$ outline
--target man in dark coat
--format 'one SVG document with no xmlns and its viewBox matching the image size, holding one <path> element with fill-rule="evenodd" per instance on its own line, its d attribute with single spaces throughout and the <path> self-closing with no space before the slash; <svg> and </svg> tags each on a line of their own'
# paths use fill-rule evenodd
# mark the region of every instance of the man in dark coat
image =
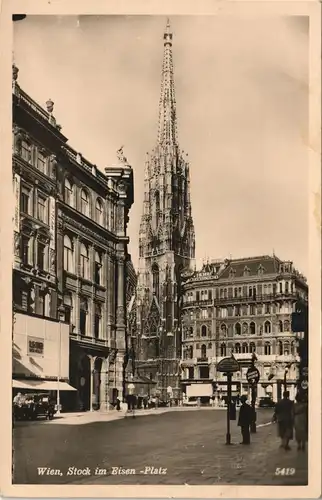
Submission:
<svg viewBox="0 0 322 500">
<path fill-rule="evenodd" d="M 243 440 L 241 444 L 248 445 L 250 444 L 250 427 L 252 420 L 253 415 L 253 411 L 251 407 L 246 403 L 247 399 L 248 398 L 244 395 L 243 394 L 240 398 L 241 406 L 239 412 L 238 426 L 240 426 Z"/>
<path fill-rule="evenodd" d="M 289 398 L 289 391 L 284 391 L 283 395 L 283 399 L 278 402 L 275 407 L 275 412 L 273 417 L 273 421 L 277 422 L 278 426 L 278 434 L 281 439 L 281 448 L 288 450 L 290 449 L 289 445 L 289 441 L 293 438 L 293 411 L 294 403 Z"/>
</svg>

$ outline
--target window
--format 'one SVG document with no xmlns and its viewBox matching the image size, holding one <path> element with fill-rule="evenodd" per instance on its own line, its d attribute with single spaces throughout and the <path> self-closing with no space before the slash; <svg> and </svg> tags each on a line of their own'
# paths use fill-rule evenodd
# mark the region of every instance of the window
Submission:
<svg viewBox="0 0 322 500">
<path fill-rule="evenodd" d="M 37 241 L 37 265 L 40 270 L 44 270 L 45 266 L 45 257 L 46 245 L 40 241 Z"/>
<path fill-rule="evenodd" d="M 224 298 L 227 298 L 227 289 L 224 289 Z"/>
<path fill-rule="evenodd" d="M 249 289 L 249 297 L 253 297 L 253 289 L 251 286 Z"/>
<path fill-rule="evenodd" d="M 31 148 L 29 144 L 25 141 L 22 141 L 21 155 L 23 159 L 29 163 L 31 159 Z"/>
<path fill-rule="evenodd" d="M 81 277 L 85 279 L 89 279 L 89 262 L 88 251 L 85 245 L 83 244 L 81 244 L 80 253 L 80 269 Z"/>
<path fill-rule="evenodd" d="M 247 343 L 243 343 L 242 346 L 242 353 L 248 353 L 248 345 Z"/>
<path fill-rule="evenodd" d="M 221 344 L 220 349 L 220 355 L 223 357 L 227 356 L 226 355 L 226 346 L 225 344 Z"/>
<path fill-rule="evenodd" d="M 30 214 L 30 200 L 31 190 L 25 187 L 22 187 L 21 192 L 21 196 L 20 203 L 21 207 L 20 208 L 21 212 L 25 213 L 26 214 Z"/>
<path fill-rule="evenodd" d="M 287 320 L 285 320 L 284 323 L 284 331 L 286 332 L 290 331 L 290 322 Z"/>
<path fill-rule="evenodd" d="M 235 307 L 235 316 L 240 316 L 241 314 L 240 306 L 238 305 L 236 306 Z"/>
<path fill-rule="evenodd" d="M 271 353 L 271 346 L 269 342 L 266 342 L 264 346 L 264 354 L 266 355 L 270 355 Z"/>
<path fill-rule="evenodd" d="M 74 257 L 73 252 L 72 243 L 70 239 L 66 234 L 64 237 L 64 270 L 71 273 L 74 273 Z"/>
<path fill-rule="evenodd" d="M 158 265 L 154 263 L 152 267 L 152 278 L 153 284 L 152 282 L 153 288 L 153 293 L 156 297 L 159 302 L 159 269 Z"/>
<path fill-rule="evenodd" d="M 196 300 L 197 302 L 200 301 L 200 293 L 198 290 L 196 293 Z"/>
<path fill-rule="evenodd" d="M 273 295 L 276 295 L 277 289 L 277 285 L 275 284 L 273 284 Z"/>
<path fill-rule="evenodd" d="M 237 335 L 241 335 L 241 327 L 240 323 L 236 323 L 235 326 L 235 334 Z"/>
<path fill-rule="evenodd" d="M 249 351 L 250 353 L 254 353 L 256 349 L 255 343 L 253 342 L 250 343 Z"/>
<path fill-rule="evenodd" d="M 212 347 L 212 343 L 208 343 L 208 349 L 211 349 Z"/>
<path fill-rule="evenodd" d="M 208 317 L 208 310 L 206 309 L 202 309 L 202 319 L 207 319 Z"/>
<path fill-rule="evenodd" d="M 284 344 L 284 347 L 283 352 L 285 356 L 289 355 L 290 353 L 290 345 L 288 341 L 287 340 Z"/>
<path fill-rule="evenodd" d="M 265 333 L 271 333 L 271 323 L 268 321 L 266 321 L 264 325 L 264 329 Z"/>
<path fill-rule="evenodd" d="M 212 300 L 212 290 L 208 290 L 208 300 Z"/>
<path fill-rule="evenodd" d="M 280 341 L 278 343 L 278 353 L 279 355 L 283 355 L 283 343 L 284 342 Z"/>
<path fill-rule="evenodd" d="M 65 178 L 64 187 L 64 199 L 65 203 L 73 207 L 74 205 L 73 186 L 68 178 Z"/>
<path fill-rule="evenodd" d="M 69 324 L 73 323 L 72 322 L 72 295 L 70 294 L 66 294 L 64 297 L 65 318 L 65 322 L 66 322 Z"/>
<path fill-rule="evenodd" d="M 283 332 L 283 322 L 280 320 L 278 324 L 279 330 L 279 332 Z"/>
<path fill-rule="evenodd" d="M 236 343 L 235 346 L 235 352 L 237 353 L 241 353 L 241 347 L 240 343 Z"/>
<path fill-rule="evenodd" d="M 96 204 L 95 208 L 96 212 L 96 221 L 98 224 L 103 225 L 103 207 L 102 202 L 100 198 L 97 198 L 96 200 Z"/>
<path fill-rule="evenodd" d="M 256 326 L 254 322 L 251 322 L 249 327 L 250 333 L 250 334 L 254 335 L 256 332 Z"/>
<path fill-rule="evenodd" d="M 88 306 L 87 299 L 81 299 L 80 306 L 80 332 L 82 335 L 86 335 L 87 317 Z"/>
<path fill-rule="evenodd" d="M 98 339 L 100 338 L 101 328 L 101 319 L 102 315 L 101 311 L 101 307 L 99 304 L 95 304 L 95 309 L 94 328 L 94 335 L 96 339 Z"/>
<path fill-rule="evenodd" d="M 101 257 L 98 252 L 95 252 L 95 266 L 94 270 L 95 276 L 94 275 L 95 283 L 99 285 L 101 284 L 101 270 L 102 266 L 101 261 Z"/>
<path fill-rule="evenodd" d="M 89 197 L 87 192 L 83 189 L 82 188 L 81 195 L 81 212 L 88 217 L 89 217 Z"/>
<path fill-rule="evenodd" d="M 29 263 L 29 243 L 30 241 L 28 237 L 24 235 L 22 235 L 21 238 L 21 258 L 22 262 L 24 265 L 28 265 Z"/>
<path fill-rule="evenodd" d="M 41 172 L 45 173 L 45 164 L 46 160 L 45 156 L 42 151 L 38 151 L 37 160 L 37 167 Z"/>
<path fill-rule="evenodd" d="M 45 223 L 47 223 L 46 204 L 46 199 L 41 196 L 38 195 L 37 202 L 37 218 L 41 221 Z"/>
<path fill-rule="evenodd" d="M 282 283 L 279 283 L 279 293 L 282 294 L 283 292 L 283 287 Z"/>
<path fill-rule="evenodd" d="M 236 299 L 238 295 L 238 291 L 237 288 L 234 288 L 234 296 Z"/>
<path fill-rule="evenodd" d="M 201 349 L 201 357 L 204 358 L 207 356 L 207 348 L 205 344 L 202 344 Z"/>
<path fill-rule="evenodd" d="M 250 315 L 255 315 L 256 313 L 255 306 L 256 305 L 252 304 L 250 306 Z"/>
<path fill-rule="evenodd" d="M 269 304 L 265 304 L 265 314 L 270 314 L 271 312 L 271 304 L 267 303 Z"/>
<path fill-rule="evenodd" d="M 247 335 L 248 333 L 248 325 L 247 323 L 243 323 L 242 327 L 242 331 L 243 335 Z"/>
<path fill-rule="evenodd" d="M 203 379 L 208 379 L 209 377 L 209 366 L 202 366 L 199 368 L 200 378 Z"/>
<path fill-rule="evenodd" d="M 207 336 L 207 327 L 206 325 L 202 325 L 201 330 L 201 334 L 203 337 Z"/>
<path fill-rule="evenodd" d="M 289 282 L 285 282 L 285 293 L 288 294 L 289 292 Z"/>
<path fill-rule="evenodd" d="M 226 318 L 227 316 L 227 308 L 220 308 L 220 317 L 222 318 Z"/>
<path fill-rule="evenodd" d="M 194 368 L 192 367 L 188 367 L 188 378 L 190 379 L 194 379 Z"/>
<path fill-rule="evenodd" d="M 220 328 L 221 328 L 221 334 L 225 336 L 227 335 L 227 328 L 226 324 L 222 324 Z"/>
</svg>

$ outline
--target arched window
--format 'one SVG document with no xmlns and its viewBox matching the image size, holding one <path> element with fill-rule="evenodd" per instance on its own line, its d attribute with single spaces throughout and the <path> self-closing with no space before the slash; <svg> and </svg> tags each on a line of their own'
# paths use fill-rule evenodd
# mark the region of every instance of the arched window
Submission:
<svg viewBox="0 0 322 500">
<path fill-rule="evenodd" d="M 205 344 L 202 344 L 201 349 L 201 357 L 204 358 L 207 356 L 207 348 Z"/>
<path fill-rule="evenodd" d="M 96 339 L 99 339 L 101 334 L 101 326 L 102 314 L 101 305 L 97 303 L 95 305 L 95 309 L 94 328 L 94 335 Z"/>
<path fill-rule="evenodd" d="M 87 331 L 87 319 L 88 307 L 88 303 L 86 298 L 82 298 L 80 301 L 80 331 L 81 335 L 86 335 Z"/>
<path fill-rule="evenodd" d="M 70 238 L 66 235 L 64 237 L 64 270 L 71 273 L 74 273 L 74 257 L 72 243 Z"/>
<path fill-rule="evenodd" d="M 278 343 L 278 351 L 279 355 L 283 355 L 283 343 L 284 342 L 280 341 Z"/>
<path fill-rule="evenodd" d="M 264 329 L 265 333 L 271 333 L 271 325 L 270 321 L 266 321 L 264 325 Z"/>
<path fill-rule="evenodd" d="M 293 342 L 291 344 L 291 355 L 295 355 L 297 354 L 296 351 L 296 344 L 297 343 Z"/>
<path fill-rule="evenodd" d="M 101 225 L 103 225 L 103 206 L 102 202 L 100 198 L 97 198 L 96 201 L 95 209 L 96 215 L 96 222 Z"/>
<path fill-rule="evenodd" d="M 249 334 L 248 333 L 248 325 L 245 321 L 242 326 L 242 333 L 245 335 Z"/>
<path fill-rule="evenodd" d="M 264 354 L 266 355 L 270 355 L 271 353 L 271 346 L 269 342 L 266 342 L 264 346 Z"/>
<path fill-rule="evenodd" d="M 72 294 L 70 293 L 66 293 L 63 300 L 65 313 L 65 322 L 69 324 L 73 323 L 72 322 L 72 317 L 73 301 Z"/>
<path fill-rule="evenodd" d="M 205 337 L 206 335 L 207 337 L 207 327 L 206 325 L 202 325 L 201 330 L 201 336 Z"/>
<path fill-rule="evenodd" d="M 241 333 L 241 327 L 240 323 L 236 323 L 235 326 L 235 333 L 236 335 L 240 335 Z"/>
<path fill-rule="evenodd" d="M 250 334 L 254 335 L 256 332 L 256 326 L 254 322 L 251 322 L 249 326 Z"/>
<path fill-rule="evenodd" d="M 73 207 L 74 205 L 74 191 L 73 186 L 68 178 L 65 178 L 64 185 L 64 199 L 65 203 Z"/>
<path fill-rule="evenodd" d="M 247 343 L 243 343 L 242 346 L 242 352 L 244 353 L 248 353 L 248 345 Z"/>
<path fill-rule="evenodd" d="M 241 353 L 241 347 L 240 343 L 236 343 L 235 346 L 235 352 L 237 353 Z"/>
<path fill-rule="evenodd" d="M 278 324 L 279 332 L 283 332 L 283 322 L 280 320 Z"/>
<path fill-rule="evenodd" d="M 249 352 L 251 353 L 255 352 L 256 348 L 255 343 L 253 342 L 251 342 L 249 348 Z"/>
<path fill-rule="evenodd" d="M 84 244 L 82 242 L 80 249 L 80 269 L 81 277 L 86 278 L 84 279 L 89 279 L 89 261 L 88 250 Z"/>
<path fill-rule="evenodd" d="M 228 335 L 227 334 L 227 325 L 225 324 L 221 324 L 220 330 L 221 328 L 221 334 L 224 336 Z"/>
<path fill-rule="evenodd" d="M 101 284 L 101 275 L 102 263 L 100 254 L 97 252 L 95 252 L 95 265 L 94 274 L 95 272 L 94 280 L 95 278 L 95 283 L 99 285 Z"/>
<path fill-rule="evenodd" d="M 226 356 L 226 346 L 223 342 L 220 347 L 220 354 L 223 358 L 224 357 Z"/>
<path fill-rule="evenodd" d="M 82 189 L 81 192 L 81 212 L 88 217 L 89 217 L 89 198 L 88 194 L 86 190 Z"/>
<path fill-rule="evenodd" d="M 288 355 L 290 354 L 290 343 L 287 341 L 285 341 L 284 344 L 284 350 L 283 354 L 287 356 Z"/>
<path fill-rule="evenodd" d="M 159 268 L 157 264 L 155 262 L 152 267 L 152 279 L 153 283 L 152 284 L 153 293 L 156 297 L 159 302 Z"/>
</svg>

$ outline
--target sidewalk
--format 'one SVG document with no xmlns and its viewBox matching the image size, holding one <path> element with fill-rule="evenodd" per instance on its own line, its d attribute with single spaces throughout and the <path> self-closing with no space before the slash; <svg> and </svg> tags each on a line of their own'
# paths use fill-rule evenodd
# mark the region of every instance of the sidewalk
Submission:
<svg viewBox="0 0 322 500">
<path fill-rule="evenodd" d="M 63 413 L 55 416 L 53 420 L 49 421 L 52 424 L 79 425 L 97 422 L 104 422 L 118 420 L 124 418 L 133 418 L 133 412 L 119 411 L 112 409 L 111 410 L 101 411 L 91 411 L 83 412 Z M 135 410 L 134 415 L 136 417 L 151 415 L 158 415 L 170 412 L 200 411 L 213 410 L 224 410 L 227 408 L 203 407 L 200 408 L 196 407 L 163 407 L 165 408 L 151 409 L 143 409 Z"/>
</svg>

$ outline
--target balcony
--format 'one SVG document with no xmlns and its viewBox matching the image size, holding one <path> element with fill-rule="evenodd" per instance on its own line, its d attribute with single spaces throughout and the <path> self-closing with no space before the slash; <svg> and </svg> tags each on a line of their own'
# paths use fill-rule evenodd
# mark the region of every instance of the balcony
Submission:
<svg viewBox="0 0 322 500">
<path fill-rule="evenodd" d="M 193 301 L 188 301 L 183 303 L 183 308 L 187 307 L 191 307 L 200 306 L 198 307 L 212 306 L 214 302 L 213 299 L 209 299 L 205 300 Z"/>
<path fill-rule="evenodd" d="M 292 299 L 297 300 L 297 293 L 293 292 L 284 293 L 266 294 L 256 295 L 255 297 L 251 296 L 247 296 L 229 297 L 220 297 L 214 299 L 214 306 L 228 303 L 237 304 L 235 303 L 262 302 L 279 300 L 288 299 Z"/>
<path fill-rule="evenodd" d="M 200 357 L 197 357 L 197 363 L 201 363 L 208 364 L 209 362 L 209 358 L 204 356 Z"/>
</svg>

